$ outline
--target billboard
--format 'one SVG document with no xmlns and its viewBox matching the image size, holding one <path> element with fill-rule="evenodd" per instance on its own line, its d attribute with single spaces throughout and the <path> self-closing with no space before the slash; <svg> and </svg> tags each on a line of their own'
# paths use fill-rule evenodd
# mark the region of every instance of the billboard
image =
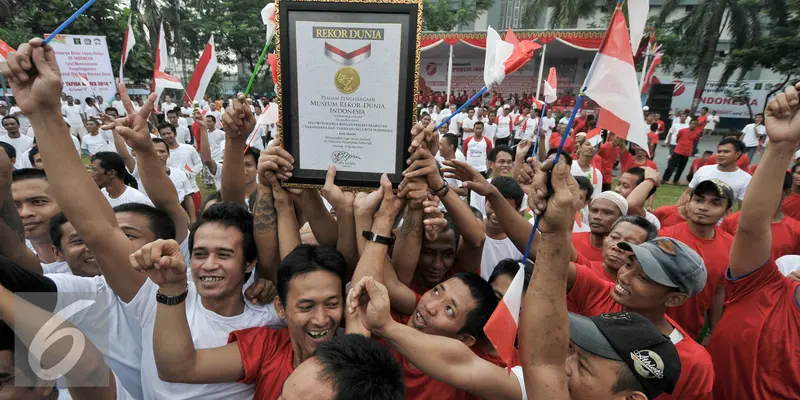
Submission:
<svg viewBox="0 0 800 400">
<path fill-rule="evenodd" d="M 71 35 L 57 35 L 50 43 L 56 54 L 56 59 L 61 72 L 64 85 L 63 89 L 66 94 L 82 100 L 87 97 L 103 96 L 106 101 L 112 100 L 117 91 L 105 36 Z"/>
<path fill-rule="evenodd" d="M 726 89 L 731 89 L 735 86 L 736 82 L 732 80 L 722 87 L 718 87 L 716 81 L 707 81 L 699 108 L 707 107 L 711 110 L 716 110 L 718 116 L 732 118 L 749 118 L 747 104 L 735 100 L 726 95 Z M 674 79 L 668 77 L 660 76 L 653 79 L 652 83 L 670 83 L 675 84 L 672 103 L 672 109 L 690 109 L 692 100 L 697 84 L 695 80 Z M 776 85 L 781 85 L 780 81 L 765 81 L 749 80 L 744 82 L 749 90 L 750 94 L 749 104 L 753 114 L 761 113 L 766 105 L 766 98 L 770 91 L 774 90 Z"/>
</svg>

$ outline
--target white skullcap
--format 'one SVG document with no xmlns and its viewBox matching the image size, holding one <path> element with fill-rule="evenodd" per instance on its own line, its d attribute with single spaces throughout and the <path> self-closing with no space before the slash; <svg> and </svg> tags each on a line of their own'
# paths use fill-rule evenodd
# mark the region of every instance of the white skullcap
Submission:
<svg viewBox="0 0 800 400">
<path fill-rule="evenodd" d="M 610 201 L 616 205 L 620 210 L 623 215 L 627 215 L 628 208 L 628 204 L 626 199 L 621 195 L 611 190 L 607 190 L 597 195 L 592 199 L 592 203 L 599 199 L 605 199 Z"/>
<path fill-rule="evenodd" d="M 796 161 L 796 159 L 800 158 L 800 150 L 799 150 L 794 154 L 794 158 Z"/>
</svg>

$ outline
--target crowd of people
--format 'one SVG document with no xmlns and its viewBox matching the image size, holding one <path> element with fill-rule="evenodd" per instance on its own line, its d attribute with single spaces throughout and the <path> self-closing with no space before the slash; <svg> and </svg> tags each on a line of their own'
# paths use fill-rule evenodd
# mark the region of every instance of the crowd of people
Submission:
<svg viewBox="0 0 800 400">
<path fill-rule="evenodd" d="M 663 124 L 658 114 L 644 112 L 655 138 L 647 150 L 598 129 L 593 115 L 582 112 L 568 133 L 564 122 L 525 106 L 514 116 L 510 106 L 472 108 L 437 131 L 434 124 L 447 116 L 432 105 L 424 107 L 411 133 L 408 166 L 397 189 L 384 174 L 376 190 L 354 193 L 336 185 L 336 169 L 331 167 L 321 190 L 286 186 L 296 165 L 293 155 L 269 139 L 269 128 L 257 123 L 262 104 L 239 95 L 226 106 L 178 107 L 167 98 L 159 107 L 156 93 L 134 102 L 120 83 L 118 101 L 93 115 L 73 115 L 74 100 L 57 98 L 63 86 L 53 50 L 35 38 L 0 63 L 0 72 L 8 78 L 17 105 L 36 134 L 26 157 L 13 143 L 0 142 L 0 337 L 0 397 L 32 399 L 414 399 L 795 399 L 800 391 L 800 167 L 795 152 L 800 142 L 800 82 L 777 96 L 741 139 L 723 137 L 714 155 L 702 155 L 678 204 L 652 208 L 652 199 L 675 171 L 678 181 L 699 137 L 713 120 L 704 109 L 699 118 L 678 115 L 664 142 L 672 155 L 664 177 L 652 159 Z M 512 359 L 506 359 L 483 329 L 496 311 L 515 301 L 521 306 Z M 86 338 L 83 351 L 73 352 L 73 341 L 53 334 L 43 350 L 39 332 L 53 322 Z M 754 145 L 762 157 L 753 172 L 737 166 Z M 67 359 L 75 362 L 60 378 L 41 373 Z M 19 118 L 7 115 L 2 122 L 10 137 L 19 138 Z M 200 196 L 197 183 L 204 173 L 218 189 L 213 194 Z M 513 298 L 512 281 L 522 276 L 522 297 Z M 85 310 L 71 310 L 83 298 L 94 302 Z M 88 173 L 74 141 L 91 161 Z M 160 112 L 165 120 L 152 127 L 151 116 Z M 564 152 L 557 156 L 562 135 L 568 136 Z M 27 297 L 33 291 L 51 296 Z M 263 135 L 261 147 L 251 145 Z"/>
</svg>

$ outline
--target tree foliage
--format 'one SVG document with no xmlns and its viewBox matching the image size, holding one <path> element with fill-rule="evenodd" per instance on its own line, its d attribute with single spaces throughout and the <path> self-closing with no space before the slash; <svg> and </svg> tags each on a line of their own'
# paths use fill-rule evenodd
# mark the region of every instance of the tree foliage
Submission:
<svg viewBox="0 0 800 400">
<path fill-rule="evenodd" d="M 535 26 L 546 15 L 548 8 L 551 8 L 550 18 L 547 23 L 548 29 L 558 29 L 571 28 L 575 26 L 580 18 L 586 18 L 597 14 L 598 2 L 595 0 L 527 0 L 520 22 L 526 26 Z M 612 12 L 617 4 L 617 0 L 602 0 L 601 4 L 608 14 Z"/>
<path fill-rule="evenodd" d="M 423 10 L 423 29 L 430 31 L 450 31 L 461 26 L 474 22 L 483 12 L 487 10 L 494 4 L 494 0 L 460 0 L 458 9 L 453 9 L 450 0 L 425 0 Z"/>
</svg>

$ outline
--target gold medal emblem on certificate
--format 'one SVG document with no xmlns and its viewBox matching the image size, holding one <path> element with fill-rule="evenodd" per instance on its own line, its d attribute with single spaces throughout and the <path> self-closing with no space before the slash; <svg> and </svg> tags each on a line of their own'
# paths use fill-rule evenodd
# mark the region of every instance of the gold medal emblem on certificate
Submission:
<svg viewBox="0 0 800 400">
<path fill-rule="evenodd" d="M 350 67 L 345 67 L 336 72 L 335 78 L 335 82 L 337 89 L 341 92 L 345 94 L 352 94 L 359 88 L 360 84 L 360 77 L 358 73 L 354 68 Z"/>
</svg>

